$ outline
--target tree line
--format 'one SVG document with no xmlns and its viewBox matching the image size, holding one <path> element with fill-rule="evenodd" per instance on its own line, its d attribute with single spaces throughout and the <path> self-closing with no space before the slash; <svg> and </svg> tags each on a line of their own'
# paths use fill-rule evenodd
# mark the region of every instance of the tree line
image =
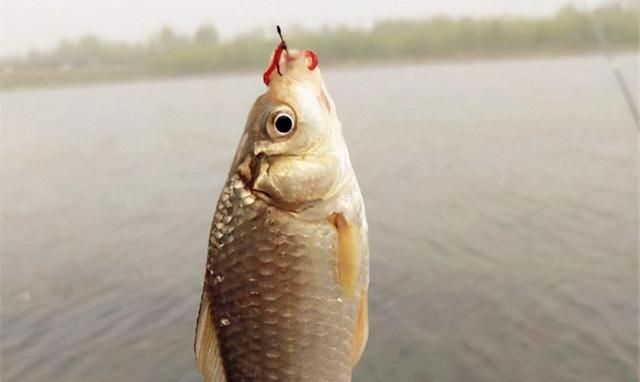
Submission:
<svg viewBox="0 0 640 382">
<path fill-rule="evenodd" d="M 588 13 L 567 4 L 553 15 L 541 18 L 516 17 L 458 18 L 438 16 L 420 20 L 393 20 L 377 22 L 370 28 L 357 28 L 342 26 L 311 30 L 298 26 L 288 26 L 284 33 L 289 46 L 314 49 L 319 54 L 322 64 L 351 63 L 394 60 L 399 61 L 436 59 L 586 52 L 600 49 Z M 256 30 L 239 35 L 229 41 L 221 41 L 214 26 L 203 25 L 190 35 L 177 33 L 168 26 L 155 33 L 145 42 L 131 43 L 109 41 L 92 35 L 87 35 L 72 41 L 66 40 L 50 51 L 32 51 L 23 57 L 0 59 L 2 85 L 7 86 L 44 81 L 86 80 L 116 77 L 129 77 L 190 74 L 232 70 L 255 69 L 265 66 L 269 55 L 277 42 L 275 32 Z M 592 15 L 601 26 L 612 47 L 618 49 L 638 48 L 638 6 L 632 4 L 610 3 L 593 10 Z"/>
</svg>

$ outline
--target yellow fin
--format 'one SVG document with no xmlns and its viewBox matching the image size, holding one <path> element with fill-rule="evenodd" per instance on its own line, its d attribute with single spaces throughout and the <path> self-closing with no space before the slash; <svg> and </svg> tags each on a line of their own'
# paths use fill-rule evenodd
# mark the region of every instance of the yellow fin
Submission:
<svg viewBox="0 0 640 382">
<path fill-rule="evenodd" d="M 356 320 L 356 324 L 354 332 L 351 359 L 352 368 L 356 365 L 360 359 L 363 353 L 367 343 L 369 330 L 368 319 L 368 291 L 363 291 L 359 305 Z"/>
<path fill-rule="evenodd" d="M 350 297 L 354 295 L 357 285 L 360 267 L 360 233 L 358 227 L 347 222 L 343 215 L 338 213 L 333 216 L 333 220 L 338 232 L 337 278 L 344 296 Z"/>
<path fill-rule="evenodd" d="M 212 308 L 207 294 L 205 286 L 202 296 L 196 331 L 195 350 L 198 367 L 203 377 L 205 382 L 227 382 L 218 344 L 216 330 L 212 315 Z"/>
</svg>

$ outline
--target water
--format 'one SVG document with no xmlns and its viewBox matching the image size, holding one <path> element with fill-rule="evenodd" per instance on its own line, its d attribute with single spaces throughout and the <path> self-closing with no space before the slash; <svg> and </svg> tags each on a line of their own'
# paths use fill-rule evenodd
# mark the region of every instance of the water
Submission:
<svg viewBox="0 0 640 382">
<path fill-rule="evenodd" d="M 572 58 L 329 70 L 324 74 L 339 111 L 368 208 L 372 255 L 369 344 L 353 381 L 633 381 L 637 374 L 638 169 L 636 131 L 605 61 L 597 57 Z M 0 95 L 2 110 L 2 375 L 4 381 L 198 381 L 192 347 L 210 220 L 249 107 L 263 87 L 258 74 L 221 76 L 166 81 L 9 92 Z M 637 95 L 637 60 L 627 55 L 620 62 Z"/>
</svg>

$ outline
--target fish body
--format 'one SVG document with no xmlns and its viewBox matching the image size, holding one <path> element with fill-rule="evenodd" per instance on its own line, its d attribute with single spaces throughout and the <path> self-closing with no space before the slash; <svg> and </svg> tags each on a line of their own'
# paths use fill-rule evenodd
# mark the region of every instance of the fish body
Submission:
<svg viewBox="0 0 640 382">
<path fill-rule="evenodd" d="M 249 115 L 243 135 L 213 217 L 195 345 L 198 366 L 206 382 L 277 381 L 312 381 L 347 382 L 351 380 L 352 369 L 361 357 L 368 336 L 367 297 L 369 278 L 369 259 L 365 210 L 359 187 L 352 168 L 333 102 L 326 90 L 313 51 L 290 51 L 285 49 L 271 57 L 277 69 L 265 72 L 266 92 L 257 99 Z"/>
</svg>

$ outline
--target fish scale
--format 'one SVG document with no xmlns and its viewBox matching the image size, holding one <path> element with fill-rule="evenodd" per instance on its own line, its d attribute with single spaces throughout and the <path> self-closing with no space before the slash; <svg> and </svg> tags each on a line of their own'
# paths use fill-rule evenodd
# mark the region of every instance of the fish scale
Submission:
<svg viewBox="0 0 640 382">
<path fill-rule="evenodd" d="M 212 242 L 207 264 L 206 291 L 212 298 L 213 315 L 227 376 L 231 381 L 255 381 L 260 380 L 299 381 L 306 380 L 339 382 L 350 380 L 350 354 L 353 333 L 347 329 L 355 326 L 356 300 L 345 304 L 341 298 L 341 290 L 335 282 L 337 233 L 334 225 L 327 221 L 299 221 L 289 213 L 280 211 L 253 197 L 236 175 L 227 183 L 220 198 L 211 234 Z M 251 242 L 239 240 L 250 236 Z"/>
</svg>

